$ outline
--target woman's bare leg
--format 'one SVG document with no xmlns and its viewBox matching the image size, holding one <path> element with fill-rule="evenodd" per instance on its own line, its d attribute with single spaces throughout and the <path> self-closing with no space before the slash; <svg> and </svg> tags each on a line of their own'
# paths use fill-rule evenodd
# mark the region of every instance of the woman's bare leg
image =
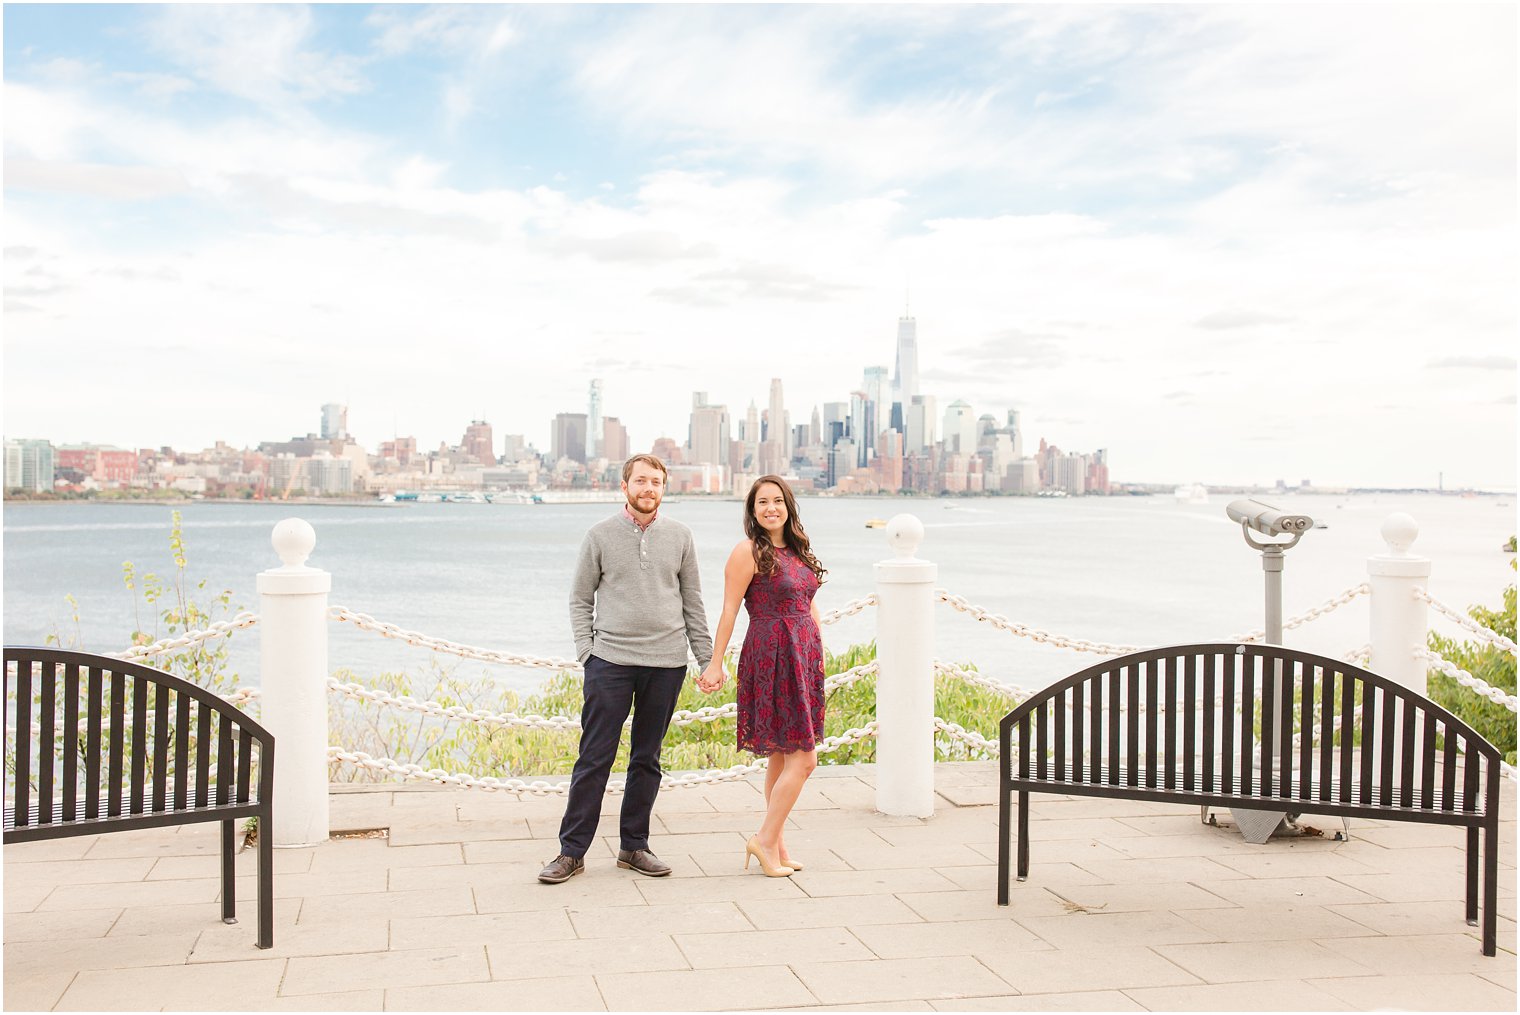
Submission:
<svg viewBox="0 0 1520 1015">
<path fill-rule="evenodd" d="M 780 758 L 781 762 L 780 771 L 768 794 L 766 815 L 757 836 L 760 845 L 768 851 L 779 851 L 782 830 L 805 783 L 816 767 L 816 751 L 808 750 L 782 755 L 772 755 L 768 769 Z"/>
</svg>

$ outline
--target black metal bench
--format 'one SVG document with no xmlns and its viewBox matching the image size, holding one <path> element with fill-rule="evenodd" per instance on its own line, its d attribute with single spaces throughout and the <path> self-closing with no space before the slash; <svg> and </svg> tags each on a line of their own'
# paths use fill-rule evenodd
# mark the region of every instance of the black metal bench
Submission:
<svg viewBox="0 0 1520 1015">
<path fill-rule="evenodd" d="M 1145 650 L 1101 663 L 1054 684 L 1023 702 L 1001 720 L 999 905 L 1008 905 L 1012 797 L 1017 791 L 1017 877 L 1026 880 L 1029 864 L 1029 792 L 1040 792 L 1455 825 L 1467 829 L 1466 919 L 1477 926 L 1479 830 L 1483 831 L 1483 955 L 1495 955 L 1500 759 L 1497 749 L 1445 709 L 1399 684 L 1341 661 L 1275 646 L 1201 644 Z"/>
<path fill-rule="evenodd" d="M 7 734 L 3 842 L 8 843 L 88 835 L 199 822 L 221 821 L 222 919 L 235 923 L 235 826 L 250 817 L 258 818 L 259 949 L 273 945 L 272 809 L 274 737 L 231 704 L 195 684 L 144 665 L 86 653 L 31 647 L 4 647 Z"/>
</svg>

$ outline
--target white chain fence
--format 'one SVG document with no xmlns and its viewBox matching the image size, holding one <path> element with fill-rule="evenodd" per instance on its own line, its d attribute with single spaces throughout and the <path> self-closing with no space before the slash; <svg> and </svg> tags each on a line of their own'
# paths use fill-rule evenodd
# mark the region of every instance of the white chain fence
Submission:
<svg viewBox="0 0 1520 1015">
<path fill-rule="evenodd" d="M 1417 649 L 1415 653 L 1416 657 L 1425 659 L 1429 667 L 1456 680 L 1459 684 L 1472 690 L 1492 703 L 1501 705 L 1511 712 L 1517 712 L 1517 696 L 1489 684 L 1467 671 L 1457 666 L 1438 654 L 1425 649 Z"/>
<path fill-rule="evenodd" d="M 1477 636 L 1479 641 L 1485 644 L 1497 647 L 1506 652 L 1513 654 L 1517 653 L 1517 646 L 1515 642 L 1501 634 L 1483 626 L 1469 616 L 1432 597 L 1424 588 L 1416 587 L 1413 591 L 1414 597 L 1427 603 L 1431 608 Z"/>
<path fill-rule="evenodd" d="M 377 771 L 408 781 L 425 781 L 464 788 L 530 794 L 539 796 L 568 794 L 569 782 L 527 781 L 515 778 L 477 777 L 464 773 L 451 773 L 441 769 L 425 769 L 418 765 L 398 762 L 388 758 L 377 758 L 363 751 L 352 752 L 331 745 L 328 749 L 329 761 L 343 762 L 365 770 Z M 724 769 L 713 769 L 676 776 L 663 776 L 661 782 L 662 789 L 709 785 L 741 779 L 765 769 L 765 760 L 736 765 Z M 849 729 L 842 734 L 820 741 L 816 749 L 819 754 L 832 752 L 844 746 L 873 738 L 877 735 L 877 724 L 874 720 L 862 727 Z M 609 781 L 606 791 L 609 795 L 625 792 L 626 780 Z"/>
<path fill-rule="evenodd" d="M 977 671 L 963 668 L 935 660 L 932 665 L 934 674 L 956 678 L 966 683 L 984 688 L 1014 700 L 1020 700 L 1037 692 L 1033 690 L 1002 683 Z"/>
<path fill-rule="evenodd" d="M 1117 645 L 1061 636 L 1009 620 L 1005 617 L 970 603 L 964 597 L 950 594 L 946 589 L 935 589 L 936 601 L 944 602 L 956 611 L 968 614 L 979 622 L 986 622 L 996 628 L 1036 642 L 1077 651 L 1109 656 L 1122 655 L 1141 650 L 1142 646 Z"/>
<path fill-rule="evenodd" d="M 329 609 L 329 617 L 334 621 L 351 623 L 363 630 L 375 632 L 386 638 L 398 639 L 410 645 L 464 658 L 502 665 L 540 668 L 558 670 L 580 671 L 582 667 L 578 660 L 521 655 L 467 645 L 432 636 L 377 620 L 371 616 L 338 605 Z"/>
<path fill-rule="evenodd" d="M 251 612 L 243 611 L 227 621 L 213 623 L 206 628 L 165 639 L 147 645 L 131 647 L 116 653 L 109 653 L 108 657 L 131 661 L 137 661 L 186 648 L 208 641 L 228 636 L 234 631 L 250 627 L 258 623 L 259 617 Z"/>
<path fill-rule="evenodd" d="M 999 741 L 990 740 L 976 731 L 966 729 L 958 723 L 948 721 L 936 715 L 933 720 L 935 732 L 944 734 L 951 739 L 966 744 L 975 750 L 984 751 L 989 757 L 997 758 L 1000 752 Z"/>
<path fill-rule="evenodd" d="M 1284 620 L 1282 626 L 1285 631 L 1294 629 L 1330 613 L 1348 604 L 1361 596 L 1370 594 L 1370 585 L 1365 582 L 1346 589 L 1322 603 L 1302 613 Z M 1261 641 L 1265 636 L 1265 629 L 1260 629 L 1228 639 L 1237 642 L 1248 643 Z"/>
<path fill-rule="evenodd" d="M 1365 668 L 1369 664 L 1372 649 L 1370 644 L 1365 644 L 1344 654 L 1340 657 L 1340 661 Z"/>
<path fill-rule="evenodd" d="M 857 614 L 870 607 L 878 605 L 877 596 L 873 593 L 862 598 L 851 601 L 841 608 L 821 613 L 820 618 L 821 624 L 827 626 L 838 622 L 846 617 Z"/>
<path fill-rule="evenodd" d="M 353 683 L 329 678 L 328 689 L 352 700 L 367 701 L 450 721 L 471 722 L 487 726 L 533 728 L 560 732 L 579 731 L 582 725 L 577 717 L 559 715 L 548 717 L 535 714 L 523 715 L 474 710 L 460 705 L 446 706 L 434 701 L 399 695 Z M 671 725 L 681 727 L 729 719 L 737 716 L 737 704 L 732 702 L 716 706 L 705 706 L 695 710 L 678 710 L 673 714 Z M 825 693 L 849 685 L 877 672 L 877 665 L 874 661 L 848 669 L 825 680 Z M 257 689 L 245 689 L 237 693 L 257 697 Z M 631 718 L 623 724 L 631 726 Z"/>
</svg>

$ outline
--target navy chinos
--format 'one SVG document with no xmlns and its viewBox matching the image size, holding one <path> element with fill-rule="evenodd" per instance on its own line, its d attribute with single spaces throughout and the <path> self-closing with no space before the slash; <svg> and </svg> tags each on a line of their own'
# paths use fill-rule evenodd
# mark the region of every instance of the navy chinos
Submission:
<svg viewBox="0 0 1520 1015">
<path fill-rule="evenodd" d="M 624 722 L 632 709 L 630 761 L 620 819 L 620 848 L 631 851 L 647 849 L 651 811 L 661 783 L 660 751 L 686 674 L 686 667 L 635 666 L 612 663 L 591 654 L 584 663 L 582 729 L 578 759 L 574 767 L 560 834 L 561 854 L 583 859 L 596 835 L 604 792 L 616 756 Z"/>
</svg>

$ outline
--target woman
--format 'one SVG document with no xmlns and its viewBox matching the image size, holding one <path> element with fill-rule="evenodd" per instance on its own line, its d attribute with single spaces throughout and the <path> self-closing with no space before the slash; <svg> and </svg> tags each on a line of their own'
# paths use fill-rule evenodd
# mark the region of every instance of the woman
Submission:
<svg viewBox="0 0 1520 1015">
<path fill-rule="evenodd" d="M 736 545 L 725 566 L 724 608 L 717 629 L 712 660 L 698 681 L 706 693 L 718 690 L 727 678 L 722 663 L 742 599 L 750 617 L 738 667 L 738 748 L 768 757 L 765 782 L 766 814 L 758 833 L 747 841 L 745 867 L 754 856 L 767 876 L 786 877 L 803 867 L 787 853 L 782 829 L 808 777 L 816 767 L 816 745 L 824 737 L 824 672 L 818 609 L 812 600 L 826 572 L 812 552 L 790 488 L 779 476 L 767 475 L 755 481 L 746 499 L 744 522 L 746 538 Z"/>
</svg>

